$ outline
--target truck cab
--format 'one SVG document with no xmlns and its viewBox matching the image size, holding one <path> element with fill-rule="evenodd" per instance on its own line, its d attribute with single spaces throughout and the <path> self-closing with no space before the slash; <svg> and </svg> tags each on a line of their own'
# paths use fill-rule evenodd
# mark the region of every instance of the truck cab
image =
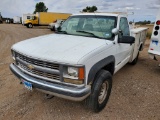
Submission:
<svg viewBox="0 0 160 120">
<path fill-rule="evenodd" d="M 11 71 L 17 76 L 24 85 L 24 86 L 30 90 L 37 89 L 45 93 L 60 97 L 66 99 L 77 101 L 85 100 L 88 107 L 92 109 L 93 111 L 98 112 L 102 110 L 108 102 L 111 91 L 112 85 L 112 76 L 119 70 L 127 63 L 136 64 L 137 62 L 141 44 L 145 38 L 141 39 L 141 33 L 146 33 L 146 28 L 134 30 L 130 30 L 129 25 L 127 18 L 127 15 L 123 14 L 113 13 L 85 13 L 81 14 L 76 14 L 71 16 L 63 23 L 61 27 L 57 28 L 57 33 L 49 35 L 41 36 L 20 42 L 12 46 L 11 50 L 14 62 L 10 66 Z"/>
<path fill-rule="evenodd" d="M 29 17 L 31 18 L 26 20 L 24 25 L 29 28 L 32 28 L 34 24 L 35 25 L 38 25 L 38 17 L 36 16 L 31 16 Z"/>
</svg>

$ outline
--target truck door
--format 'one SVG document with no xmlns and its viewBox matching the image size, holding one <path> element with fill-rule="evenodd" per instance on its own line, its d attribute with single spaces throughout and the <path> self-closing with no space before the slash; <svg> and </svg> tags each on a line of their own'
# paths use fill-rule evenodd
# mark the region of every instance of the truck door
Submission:
<svg viewBox="0 0 160 120">
<path fill-rule="evenodd" d="M 37 25 L 38 23 L 38 17 L 36 16 L 32 16 L 32 23 L 33 25 Z"/>
<path fill-rule="evenodd" d="M 116 65 L 120 65 L 121 64 L 123 65 L 127 63 L 130 57 L 131 52 L 131 48 L 132 48 L 130 44 L 120 43 L 119 44 L 117 39 L 117 51 L 116 58 L 117 62 L 116 60 Z M 126 17 L 121 17 L 120 19 L 119 28 L 120 32 L 118 36 L 118 39 L 122 37 L 123 36 L 130 36 L 130 33 L 128 21 Z"/>
</svg>

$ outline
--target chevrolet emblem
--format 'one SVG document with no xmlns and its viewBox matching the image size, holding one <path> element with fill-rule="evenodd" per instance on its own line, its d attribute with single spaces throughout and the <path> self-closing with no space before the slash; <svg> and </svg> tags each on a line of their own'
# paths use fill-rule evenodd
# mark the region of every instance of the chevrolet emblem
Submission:
<svg viewBox="0 0 160 120">
<path fill-rule="evenodd" d="M 34 66 L 30 64 L 27 65 L 30 70 L 34 69 Z"/>
</svg>

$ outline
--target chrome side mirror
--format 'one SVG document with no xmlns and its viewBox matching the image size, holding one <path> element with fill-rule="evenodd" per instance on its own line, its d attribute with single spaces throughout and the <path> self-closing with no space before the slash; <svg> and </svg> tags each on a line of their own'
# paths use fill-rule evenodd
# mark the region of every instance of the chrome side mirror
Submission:
<svg viewBox="0 0 160 120">
<path fill-rule="evenodd" d="M 55 25 L 55 29 L 58 29 L 60 26 L 57 22 Z"/>
</svg>

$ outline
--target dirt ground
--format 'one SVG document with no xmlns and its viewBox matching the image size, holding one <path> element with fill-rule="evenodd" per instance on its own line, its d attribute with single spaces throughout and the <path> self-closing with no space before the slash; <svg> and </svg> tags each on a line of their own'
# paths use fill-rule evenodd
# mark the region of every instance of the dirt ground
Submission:
<svg viewBox="0 0 160 120">
<path fill-rule="evenodd" d="M 84 102 L 75 102 L 55 97 L 52 99 L 45 99 L 44 94 L 38 91 L 29 92 L 24 86 L 19 84 L 19 80 L 11 73 L 9 69 L 9 65 L 12 61 L 11 56 L 10 49 L 13 44 L 22 40 L 46 34 L 50 34 L 54 33 L 47 29 L 40 29 L 36 28 L 32 29 L 28 29 L 21 25 L 1 24 L 0 27 L 0 120 L 77 120 L 81 119 L 86 120 L 133 120 L 137 119 L 142 120 L 160 120 L 160 67 L 158 67 L 158 62 L 151 60 L 148 56 L 147 52 L 149 44 L 149 40 L 147 40 L 144 50 L 140 54 L 138 63 L 134 66 L 128 64 L 124 66 L 121 70 L 114 75 L 113 80 L 113 86 L 111 95 L 108 103 L 104 110 L 99 113 L 94 113 L 89 110 L 84 106 Z"/>
</svg>

